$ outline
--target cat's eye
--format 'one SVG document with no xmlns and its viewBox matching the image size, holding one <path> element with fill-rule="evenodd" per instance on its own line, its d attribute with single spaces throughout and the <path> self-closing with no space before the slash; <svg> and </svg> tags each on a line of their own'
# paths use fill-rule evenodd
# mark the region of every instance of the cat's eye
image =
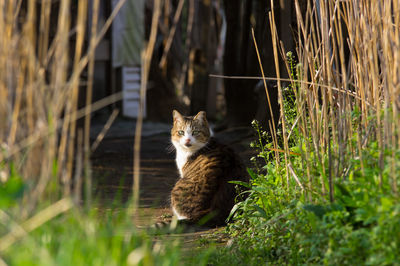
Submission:
<svg viewBox="0 0 400 266">
<path fill-rule="evenodd" d="M 200 132 L 196 130 L 194 130 L 193 132 L 192 130 L 192 135 L 195 136 L 199 134 Z"/>
<path fill-rule="evenodd" d="M 184 135 L 184 131 L 183 130 L 179 130 L 178 133 L 181 137 L 182 136 Z"/>
</svg>

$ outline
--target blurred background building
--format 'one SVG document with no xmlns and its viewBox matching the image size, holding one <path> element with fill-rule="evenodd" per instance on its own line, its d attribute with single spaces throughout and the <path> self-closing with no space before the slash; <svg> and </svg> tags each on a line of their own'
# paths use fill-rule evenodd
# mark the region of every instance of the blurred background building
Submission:
<svg viewBox="0 0 400 266">
<path fill-rule="evenodd" d="M 256 40 L 259 48 L 265 76 L 275 77 L 275 70 L 268 13 L 271 9 L 270 1 L 242 0 L 162 0 L 162 9 L 146 95 L 146 119 L 154 121 L 170 122 L 172 109 L 177 109 L 186 114 L 192 114 L 204 109 L 210 118 L 218 122 L 221 127 L 248 125 L 254 118 L 265 122 L 272 118 L 267 106 L 264 86 L 257 79 L 225 79 L 210 77 L 210 74 L 233 76 L 261 76 L 260 69 L 255 50 L 251 29 L 254 29 Z M 94 101 L 122 90 L 124 96 L 122 101 L 99 112 L 107 115 L 113 108 L 120 108 L 123 116 L 133 118 L 137 116 L 139 96 L 141 64 L 141 53 L 149 35 L 153 8 L 153 0 L 127 0 L 115 19 L 112 26 L 97 48 L 94 79 Z M 287 52 L 294 48 L 292 36 L 295 28 L 294 16 L 294 2 L 286 0 L 274 1 L 275 13 L 279 37 L 283 40 Z M 100 1 L 99 18 L 100 29 L 119 0 Z M 275 120 L 279 119 L 275 82 L 268 82 L 270 96 Z M 286 73 L 286 69 L 281 65 L 281 73 Z"/>
</svg>

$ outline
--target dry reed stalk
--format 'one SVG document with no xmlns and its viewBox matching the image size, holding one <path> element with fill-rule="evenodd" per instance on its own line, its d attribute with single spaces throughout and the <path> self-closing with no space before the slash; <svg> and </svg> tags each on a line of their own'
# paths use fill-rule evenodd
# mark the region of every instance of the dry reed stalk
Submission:
<svg viewBox="0 0 400 266">
<path fill-rule="evenodd" d="M 62 45 L 57 45 L 56 51 L 56 55 L 62 58 L 63 69 L 59 68 L 64 72 L 61 73 L 63 77 L 61 81 L 62 84 L 66 83 L 68 72 L 67 74 L 67 70 L 69 62 L 69 53 L 68 55 L 69 47 L 69 40 L 68 36 L 70 28 L 70 22 L 69 18 L 65 18 L 58 22 L 59 28 L 57 32 L 61 32 L 61 25 L 63 32 L 62 37 L 59 37 L 60 43 L 62 39 Z M 63 170 L 65 164 L 69 165 L 64 159 L 67 152 L 67 147 L 71 140 L 68 132 L 71 124 L 70 117 L 68 116 L 62 120 L 61 138 L 60 143 L 58 149 L 58 153 L 57 158 L 59 167 Z M 63 184 L 63 193 L 66 197 L 70 194 L 71 178 L 72 173 L 68 173 L 67 171 L 64 171 L 59 174 L 60 179 Z M 70 3 L 69 1 L 65 1 L 61 3 L 62 9 L 60 10 L 61 16 L 59 17 L 66 17 L 69 10 Z M 65 110 L 68 114 L 72 111 L 73 105 L 72 101 L 67 101 L 65 105 Z M 59 84 L 58 86 L 64 86 Z"/>
<path fill-rule="evenodd" d="M 282 125 L 282 131 L 284 143 L 284 149 L 285 153 L 284 154 L 286 174 L 286 178 L 287 188 L 289 188 L 289 169 L 288 167 L 290 163 L 288 158 L 290 154 L 289 149 L 286 131 L 286 119 L 284 109 L 281 81 L 280 78 L 280 72 L 279 67 L 280 69 L 278 54 L 278 42 L 277 44 L 278 39 L 276 26 L 275 22 L 274 9 L 273 0 L 271 0 L 271 10 L 272 10 L 269 14 L 269 19 L 271 27 L 272 38 L 273 44 L 273 49 L 275 65 L 276 73 L 278 81 L 277 80 L 278 88 L 278 99 L 280 106 L 281 117 Z"/>
<path fill-rule="evenodd" d="M 306 123 L 307 123 L 302 114 L 305 111 L 306 107 L 303 100 L 304 94 L 300 91 L 306 89 L 305 84 L 302 83 L 303 79 L 304 71 L 298 66 L 295 67 L 296 74 L 295 81 L 292 74 L 289 75 L 294 93 L 297 100 L 296 109 L 298 116 L 296 122 L 298 119 L 299 130 L 304 138 L 308 140 L 308 132 Z M 307 190 L 304 190 L 306 194 L 305 197 L 312 201 L 312 193 L 307 193 L 312 191 L 312 187 L 313 179 L 311 175 L 311 163 L 309 158 L 309 154 L 307 151 L 309 146 L 307 141 L 304 146 L 306 150 L 300 149 L 301 153 L 301 159 L 302 167 L 306 169 L 305 171 L 307 176 Z M 307 20 L 304 25 L 298 1 L 295 1 L 295 7 L 296 15 L 299 19 L 297 25 L 297 32 L 298 46 L 301 47 L 303 46 L 302 42 L 301 33 L 305 33 L 305 28 L 309 26 L 310 21 L 308 20 L 309 16 L 306 16 Z M 288 73 L 291 73 L 292 70 L 289 68 L 287 60 L 284 60 Z M 303 147 L 304 140 L 300 138 L 299 143 L 300 147 Z M 297 49 L 297 53 L 299 58 L 303 57 L 302 56 L 299 49 Z M 311 19 L 311 26 L 313 29 L 313 24 Z M 284 50 L 283 44 L 281 44 L 282 50 Z M 315 41 L 315 35 L 313 35 L 314 39 Z M 283 55 L 287 55 L 284 52 Z M 306 11 L 309 12 L 309 9 Z M 311 80 L 314 82 L 314 79 Z M 314 77 L 312 74 L 312 78 Z"/>
<path fill-rule="evenodd" d="M 184 93 L 184 88 L 186 79 L 189 73 L 188 70 L 189 64 L 190 62 L 190 68 L 192 68 L 192 59 L 191 61 L 192 54 L 191 49 L 192 33 L 194 21 L 195 13 L 195 4 L 194 0 L 189 0 L 188 3 L 189 4 L 188 11 L 188 19 L 186 31 L 185 50 L 185 54 L 187 58 L 182 66 L 180 73 L 181 73 L 177 87 L 177 96 L 179 97 L 183 97 Z M 188 86 L 191 86 L 190 82 Z"/>
<path fill-rule="evenodd" d="M 302 18 L 298 2 L 296 0 L 296 11 L 298 19 L 298 42 L 299 44 L 297 50 L 299 61 L 304 63 L 296 68 L 299 78 L 295 81 L 300 84 L 296 99 L 297 99 L 297 110 L 300 117 L 302 128 L 302 132 L 305 139 L 311 139 L 312 132 L 308 127 L 309 122 L 303 114 L 303 113 L 307 111 L 307 106 L 310 106 L 309 100 L 307 95 L 307 91 L 312 91 L 316 87 L 320 86 L 318 80 L 319 70 L 315 75 L 311 72 L 310 74 L 312 84 L 307 84 L 303 83 L 304 77 L 309 75 L 309 71 L 307 66 L 311 61 L 305 56 L 309 50 L 314 51 L 319 51 L 318 47 L 314 47 L 315 43 L 315 38 L 309 38 L 307 30 L 309 26 L 315 32 L 319 32 L 318 29 L 315 30 L 313 22 L 310 18 L 313 11 L 309 7 L 307 11 L 305 24 Z M 311 171 L 314 167 L 314 163 L 310 156 L 312 150 L 309 142 L 305 140 L 305 150 L 301 149 L 305 163 L 308 180 L 308 187 L 310 192 L 312 190 L 314 177 L 311 175 Z M 309 194 L 309 199 L 312 200 L 312 193 Z M 314 114 L 312 111 L 310 115 L 312 118 Z"/>
<path fill-rule="evenodd" d="M 288 168 L 289 170 L 296 182 L 303 191 L 305 190 L 303 185 L 301 183 L 294 170 L 290 162 L 288 165 Z"/>
<path fill-rule="evenodd" d="M 96 150 L 98 146 L 105 136 L 110 128 L 112 124 L 116 118 L 119 112 L 119 110 L 118 109 L 114 109 L 112 113 L 101 131 L 98 135 L 95 140 L 91 146 L 91 151 L 92 153 Z"/>
<path fill-rule="evenodd" d="M 91 28 L 89 45 L 89 49 L 90 53 L 88 54 L 89 58 L 88 67 L 88 78 L 86 90 L 86 105 L 89 109 L 89 113 L 91 113 L 90 108 L 91 108 L 93 89 L 94 67 L 95 52 L 97 31 L 98 23 L 98 15 L 94 15 L 91 24 Z M 91 115 L 85 116 L 84 127 L 84 170 L 86 202 L 87 207 L 91 205 L 91 191 L 92 181 L 90 159 L 90 135 Z M 99 0 L 94 0 L 92 8 L 94 14 L 99 14 Z"/>
<path fill-rule="evenodd" d="M 81 198 L 82 189 L 82 185 L 83 181 L 82 182 L 83 156 L 83 133 L 81 128 L 79 128 L 77 133 L 77 142 L 76 157 L 75 166 L 74 187 L 74 192 L 73 197 L 75 204 L 80 204 Z"/>
<path fill-rule="evenodd" d="M 139 204 L 140 174 L 140 161 L 141 139 L 142 128 L 143 122 L 144 106 L 145 96 L 150 67 L 156 39 L 161 8 L 161 0 L 154 0 L 154 5 L 151 28 L 149 40 L 142 54 L 141 84 L 140 89 L 140 102 L 138 115 L 136 123 L 134 143 L 133 166 L 133 212 L 137 212 Z"/>
<path fill-rule="evenodd" d="M 85 37 L 87 17 L 88 1 L 84 0 L 79 2 L 78 9 L 78 16 L 76 26 L 76 35 L 75 54 L 73 64 L 73 72 L 77 69 L 80 59 L 82 55 Z M 70 129 L 69 134 L 71 139 L 74 140 L 76 137 L 76 131 L 77 115 L 75 111 L 78 109 L 79 85 L 79 80 L 76 80 L 71 83 L 71 110 L 72 112 L 70 120 Z M 77 159 L 75 171 L 75 179 L 74 184 L 75 188 L 75 197 L 77 197 L 77 193 L 80 193 L 81 183 L 81 174 L 82 168 L 80 164 L 80 160 L 82 160 L 82 154 L 81 147 L 82 143 L 83 145 L 82 136 L 78 136 L 77 141 Z M 75 149 L 74 144 L 68 146 L 67 163 L 67 173 L 72 175 L 73 169 L 74 157 Z M 78 189 L 79 187 L 79 192 L 76 192 Z"/>
<path fill-rule="evenodd" d="M 166 39 L 165 45 L 162 56 L 160 61 L 159 66 L 161 69 L 164 68 L 167 61 L 167 56 L 172 44 L 173 39 L 175 34 L 177 25 L 182 12 L 183 6 L 185 1 L 184 0 L 180 0 L 176 9 L 175 16 L 174 14 L 173 24 L 168 36 L 167 41 Z"/>
<path fill-rule="evenodd" d="M 400 125 L 400 101 L 399 97 L 400 93 L 400 86 L 398 85 L 400 81 L 400 53 L 398 48 L 397 50 L 391 51 L 393 66 L 391 73 L 391 79 L 389 79 L 392 83 L 389 97 L 392 99 L 391 103 L 393 121 L 391 129 L 392 129 L 391 136 L 391 143 L 392 147 L 400 148 L 400 135 L 399 131 Z M 393 5 L 394 21 L 391 23 L 398 26 L 388 30 L 393 46 L 399 48 L 400 46 L 400 31 L 399 27 L 400 23 L 400 4 L 394 0 Z M 392 166 L 391 164 L 392 185 L 393 191 L 397 197 L 398 195 L 398 187 L 397 185 L 398 173 L 396 170 L 396 160 L 395 149 L 393 149 L 392 154 Z M 389 14 L 389 6 L 387 11 Z M 386 25 L 390 25 L 388 21 Z"/>
<path fill-rule="evenodd" d="M 276 131 L 276 127 L 270 99 L 268 89 L 266 82 L 266 78 L 265 77 L 263 68 L 257 44 L 254 34 L 254 30 L 252 28 L 252 34 L 253 40 L 255 47 L 261 73 L 264 86 L 266 92 L 268 105 L 270 114 L 271 114 L 271 122 L 269 119 L 268 123 L 271 123 L 270 127 L 270 131 L 272 136 L 275 153 L 276 167 L 278 167 L 279 163 L 279 154 L 277 150 L 278 148 Z"/>
<path fill-rule="evenodd" d="M 68 47 L 70 20 L 68 12 L 70 4 L 68 0 L 64 0 L 59 2 L 59 14 L 57 24 L 57 32 L 53 42 L 54 46 L 54 61 L 51 61 L 50 72 L 50 82 L 49 87 L 55 88 L 53 92 L 49 92 L 52 103 L 45 101 L 48 109 L 48 126 L 51 133 L 46 140 L 47 143 L 37 142 L 34 151 L 28 154 L 33 157 L 28 161 L 32 164 L 27 167 L 35 175 L 36 171 L 40 171 L 39 175 L 39 179 L 31 194 L 24 197 L 28 201 L 21 217 L 27 217 L 34 209 L 38 201 L 42 198 L 48 183 L 52 180 L 52 168 L 58 154 L 64 153 L 67 141 L 66 130 L 68 126 L 68 121 L 63 120 L 60 140 L 60 144 L 57 148 L 57 137 L 56 130 L 58 127 L 58 117 L 61 117 L 64 109 L 68 109 L 68 103 L 61 103 L 63 97 L 65 93 L 64 90 L 67 78 L 68 64 Z M 38 96 L 35 90 L 41 89 L 34 86 L 37 76 L 37 72 L 40 67 L 35 61 L 36 54 L 35 51 L 36 42 L 35 37 L 36 5 L 35 1 L 29 1 L 28 8 L 28 17 L 23 32 L 28 42 L 26 58 L 28 65 L 27 81 L 26 85 L 27 91 L 27 106 L 28 122 L 29 128 L 33 128 L 38 121 L 37 112 L 35 112 L 32 105 L 34 100 Z M 42 153 L 41 164 L 32 158 L 40 158 L 40 153 Z M 58 176 L 62 179 L 62 172 L 58 172 Z M 36 129 L 33 129 L 28 133 L 33 134 Z M 63 164 L 62 157 L 59 165 Z M 27 177 L 30 173 L 25 174 Z M 64 169 L 61 165 L 60 169 Z"/>
</svg>

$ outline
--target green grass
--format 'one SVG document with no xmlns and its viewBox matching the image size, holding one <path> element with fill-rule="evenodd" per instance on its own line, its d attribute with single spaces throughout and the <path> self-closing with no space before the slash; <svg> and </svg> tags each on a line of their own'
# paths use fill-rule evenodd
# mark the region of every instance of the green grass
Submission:
<svg viewBox="0 0 400 266">
<path fill-rule="evenodd" d="M 179 262 L 180 254 L 179 243 L 175 241 L 163 243 L 162 238 L 156 244 L 146 231 L 138 231 L 135 227 L 132 220 L 125 211 L 117 212 L 109 210 L 101 214 L 94 212 L 86 213 L 82 210 L 75 208 L 66 213 L 62 214 L 41 226 L 4 251 L 2 255 L 4 261 L 11 265 L 127 265 L 131 262 L 139 262 L 144 265 L 175 265 Z"/>
<path fill-rule="evenodd" d="M 226 230 L 234 241 L 230 247 L 215 250 L 210 258 L 210 264 L 221 265 L 236 264 L 240 265 L 283 264 L 296 265 L 300 264 L 351 265 L 396 265 L 400 263 L 400 259 L 397 255 L 400 248 L 400 204 L 395 196 L 390 193 L 391 189 L 390 185 L 379 187 L 379 172 L 376 145 L 372 144 L 365 152 L 365 174 L 361 173 L 360 161 L 355 159 L 347 180 L 335 184 L 335 201 L 331 203 L 324 196 L 315 194 L 311 203 L 293 180 L 288 190 L 280 177 L 285 170 L 284 163 L 277 166 L 272 161 L 258 171 L 250 171 L 252 179 L 250 194 L 246 201 L 238 204 L 238 208 L 234 215 L 234 222 L 228 226 Z M 297 163 L 293 167 L 300 167 L 301 162 L 300 158 L 291 162 Z M 385 181 L 389 177 L 387 171 L 383 169 Z M 265 156 L 265 152 L 261 151 L 259 156 Z"/>
</svg>

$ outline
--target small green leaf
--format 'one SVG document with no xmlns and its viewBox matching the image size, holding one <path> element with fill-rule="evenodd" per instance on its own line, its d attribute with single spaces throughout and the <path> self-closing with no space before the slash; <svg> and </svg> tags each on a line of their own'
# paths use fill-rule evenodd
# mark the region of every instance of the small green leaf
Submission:
<svg viewBox="0 0 400 266">
<path fill-rule="evenodd" d="M 321 205 L 317 205 L 307 204 L 308 205 L 304 205 L 303 208 L 304 209 L 308 211 L 313 212 L 318 218 L 322 219 L 322 218 L 327 212 L 327 208 Z"/>
<path fill-rule="evenodd" d="M 260 206 L 256 205 L 253 205 L 253 207 L 262 215 L 260 216 L 266 219 L 267 219 L 267 215 L 264 209 L 263 210 Z"/>
<path fill-rule="evenodd" d="M 350 193 L 343 184 L 337 183 L 336 182 L 335 187 L 336 189 L 340 191 L 341 195 L 345 195 L 346 196 L 351 197 L 351 194 Z"/>
<path fill-rule="evenodd" d="M 248 172 L 251 178 L 252 179 L 256 179 L 257 178 L 257 174 L 250 168 L 247 168 L 247 172 Z"/>
<path fill-rule="evenodd" d="M 242 204 L 241 203 L 240 201 L 239 203 L 235 204 L 231 210 L 229 215 L 227 219 L 225 220 L 228 221 L 229 221 L 234 214 Z"/>
<path fill-rule="evenodd" d="M 387 197 L 382 197 L 381 200 L 381 207 L 383 211 L 388 211 L 392 208 L 393 204 L 393 203 L 392 199 L 391 199 Z"/>
<path fill-rule="evenodd" d="M 230 183 L 240 185 L 247 188 L 251 188 L 251 185 L 249 183 L 241 181 L 228 181 L 228 183 Z"/>
<path fill-rule="evenodd" d="M 0 185 L 0 208 L 6 208 L 10 207 L 15 204 L 16 204 L 18 199 L 22 198 L 25 187 L 25 186 L 21 178 L 17 176 L 12 176 L 4 183 Z"/>
</svg>

